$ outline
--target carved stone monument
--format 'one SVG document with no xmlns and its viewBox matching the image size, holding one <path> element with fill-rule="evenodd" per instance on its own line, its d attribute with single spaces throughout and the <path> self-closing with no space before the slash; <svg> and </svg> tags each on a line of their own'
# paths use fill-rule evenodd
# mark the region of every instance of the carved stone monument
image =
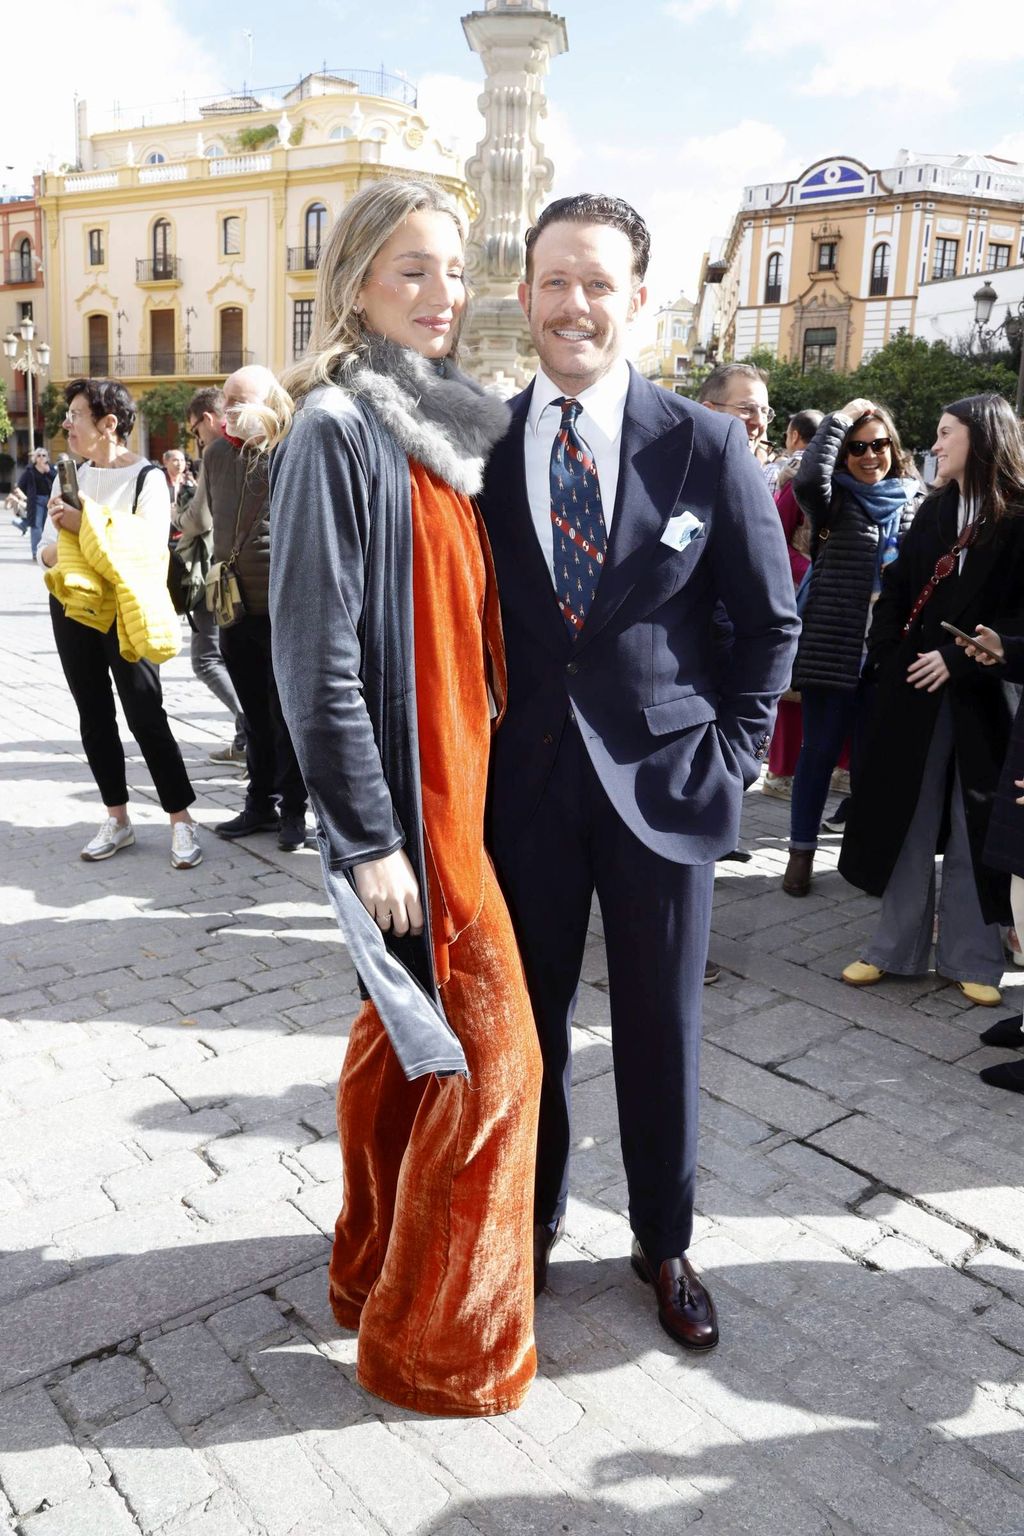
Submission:
<svg viewBox="0 0 1024 1536">
<path fill-rule="evenodd" d="M 467 254 L 468 271 L 474 293 L 473 310 L 465 341 L 467 367 L 478 379 L 509 395 L 529 381 L 535 369 L 534 355 L 516 293 L 523 271 L 525 230 L 534 222 L 553 181 L 554 167 L 543 151 L 541 125 L 546 113 L 544 82 L 551 58 L 569 50 L 565 19 L 550 13 L 547 0 L 485 0 L 484 7 L 461 18 L 469 47 L 483 58 L 486 88 L 478 101 L 485 125 L 484 135 L 466 168 L 467 179 L 480 199 L 480 213 L 470 232 Z"/>
</svg>

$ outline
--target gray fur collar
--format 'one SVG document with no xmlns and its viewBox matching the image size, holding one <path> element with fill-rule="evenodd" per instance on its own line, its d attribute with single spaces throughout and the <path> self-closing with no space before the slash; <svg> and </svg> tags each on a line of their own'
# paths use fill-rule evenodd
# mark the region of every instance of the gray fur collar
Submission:
<svg viewBox="0 0 1024 1536">
<path fill-rule="evenodd" d="M 365 357 L 341 382 L 346 391 L 367 401 L 404 453 L 437 474 L 457 491 L 473 496 L 481 489 L 486 461 L 492 447 L 507 433 L 512 415 L 506 403 L 447 362 L 443 372 L 419 353 L 377 336 L 369 337 Z"/>
</svg>

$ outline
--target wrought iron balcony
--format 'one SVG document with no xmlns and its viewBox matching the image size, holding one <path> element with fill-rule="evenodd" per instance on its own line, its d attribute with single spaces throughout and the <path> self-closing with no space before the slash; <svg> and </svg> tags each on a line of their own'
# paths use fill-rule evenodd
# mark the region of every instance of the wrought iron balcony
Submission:
<svg viewBox="0 0 1024 1536">
<path fill-rule="evenodd" d="M 181 281 L 180 258 L 172 255 L 165 255 L 154 259 L 136 260 L 136 283 L 175 282 Z"/>
<path fill-rule="evenodd" d="M 19 252 L 9 256 L 4 273 L 4 281 L 11 285 L 34 283 L 37 279 L 40 268 L 39 260 L 34 253 L 24 257 Z"/>
<path fill-rule="evenodd" d="M 289 247 L 287 251 L 287 271 L 314 271 L 319 263 L 322 248 L 318 245 L 304 245 L 299 247 Z"/>
<path fill-rule="evenodd" d="M 255 361 L 252 350 L 232 347 L 213 351 L 190 351 L 186 353 L 157 350 L 140 354 L 112 353 L 105 357 L 77 355 L 68 355 L 68 378 L 105 376 L 123 379 L 175 376 L 194 377 L 223 377 Z M 100 362 L 106 364 L 101 371 L 92 365 Z"/>
</svg>

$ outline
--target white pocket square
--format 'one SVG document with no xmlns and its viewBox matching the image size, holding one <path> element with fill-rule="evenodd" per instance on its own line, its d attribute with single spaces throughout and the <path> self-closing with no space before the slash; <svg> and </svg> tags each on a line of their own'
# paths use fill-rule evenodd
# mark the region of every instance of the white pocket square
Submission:
<svg viewBox="0 0 1024 1536">
<path fill-rule="evenodd" d="M 685 511 L 669 519 L 660 541 L 675 551 L 681 551 L 692 541 L 703 537 L 705 533 L 705 525 L 689 511 Z"/>
</svg>

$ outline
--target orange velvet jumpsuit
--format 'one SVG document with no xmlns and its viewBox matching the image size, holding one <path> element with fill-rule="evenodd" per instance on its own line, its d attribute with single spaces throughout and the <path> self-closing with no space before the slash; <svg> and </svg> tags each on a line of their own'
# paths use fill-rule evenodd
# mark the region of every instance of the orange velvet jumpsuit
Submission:
<svg viewBox="0 0 1024 1536">
<path fill-rule="evenodd" d="M 446 1017 L 465 1050 L 470 1077 L 405 1079 L 373 1004 L 366 1002 L 352 1027 L 338 1092 L 338 1119 L 344 1171 L 343 1196 L 330 1269 L 330 1302 L 341 1325 L 358 1329 L 358 1381 L 378 1397 L 427 1414 L 471 1416 L 507 1412 L 520 1405 L 535 1373 L 532 1278 L 532 1200 L 541 1064 L 532 1013 L 510 920 L 482 843 L 491 723 L 488 672 L 503 695 L 504 661 L 489 550 L 475 507 L 436 475 L 412 461 L 414 627 L 418 726 L 427 873 L 435 969 Z"/>
</svg>

